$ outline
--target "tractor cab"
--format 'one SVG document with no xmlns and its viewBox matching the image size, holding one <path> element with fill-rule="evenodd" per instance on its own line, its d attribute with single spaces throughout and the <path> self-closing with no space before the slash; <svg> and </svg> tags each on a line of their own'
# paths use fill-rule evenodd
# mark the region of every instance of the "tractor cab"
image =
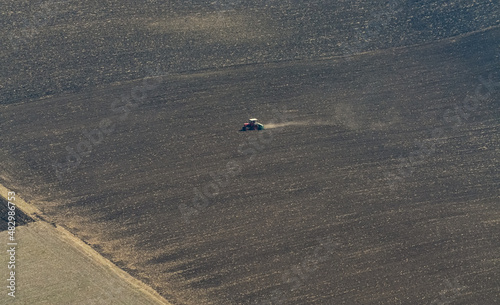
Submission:
<svg viewBox="0 0 500 305">
<path fill-rule="evenodd" d="M 255 118 L 251 118 L 248 123 L 245 123 L 241 130 L 241 131 L 252 130 L 263 130 L 264 128 L 265 127 L 261 124 L 257 122 L 259 121 Z"/>
</svg>

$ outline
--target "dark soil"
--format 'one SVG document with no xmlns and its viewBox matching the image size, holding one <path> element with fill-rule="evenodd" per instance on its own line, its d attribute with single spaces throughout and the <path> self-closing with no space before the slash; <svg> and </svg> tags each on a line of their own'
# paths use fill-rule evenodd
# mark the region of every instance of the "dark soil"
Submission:
<svg viewBox="0 0 500 305">
<path fill-rule="evenodd" d="M 332 1 L 274 1 L 251 4 L 241 0 L 218 10 L 202 2 L 110 1 L 106 4 L 67 1 L 60 4 L 60 10 L 28 41 L 13 49 L 2 49 L 3 61 L 0 115 L 0 183 L 19 189 L 19 195 L 42 210 L 49 221 L 67 228 L 136 277 L 147 283 L 175 304 L 498 304 L 500 297 L 498 270 L 500 247 L 500 179 L 499 175 L 500 113 L 498 4 L 488 1 L 417 2 L 385 9 L 370 2 Z M 251 116 L 272 127 L 259 133 L 237 131 Z M 8 13 L 4 23 L 16 16 Z"/>
</svg>

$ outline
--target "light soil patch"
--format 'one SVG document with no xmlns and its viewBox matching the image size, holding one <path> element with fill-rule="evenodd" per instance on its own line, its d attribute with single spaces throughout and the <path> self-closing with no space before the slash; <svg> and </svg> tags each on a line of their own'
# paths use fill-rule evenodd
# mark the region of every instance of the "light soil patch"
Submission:
<svg viewBox="0 0 500 305">
<path fill-rule="evenodd" d="M 17 227 L 15 235 L 17 244 L 15 258 L 16 298 L 7 295 L 7 288 L 3 287 L 0 297 L 0 304 L 48 304 L 52 305 L 67 304 L 162 304 L 166 305 L 170 304 L 151 288 L 126 273 L 62 227 L 55 227 L 44 221 L 40 220 L 25 226 Z M 5 250 L 0 256 L 0 274 L 2 279 L 6 280 L 10 271 L 7 267 L 9 258 Z M 40 215 L 38 210 L 16 197 L 16 205 L 26 213 L 36 219 L 36 214 Z M 7 231 L 1 231 L 0 236 L 0 242 L 6 249 L 8 235 Z M 6 198 L 6 189 L 0 185 L 0 195 Z"/>
<path fill-rule="evenodd" d="M 174 18 L 161 18 L 150 20 L 144 20 L 137 25 L 142 26 L 148 31 L 152 31 L 157 33 L 182 34 L 184 36 L 194 35 L 200 39 L 222 43 L 228 43 L 232 44 L 245 42 L 260 43 L 269 41 L 276 36 L 275 31 L 272 30 L 275 26 L 272 21 L 261 15 L 255 16 L 231 11 L 220 13 L 200 14 L 181 16 Z"/>
</svg>

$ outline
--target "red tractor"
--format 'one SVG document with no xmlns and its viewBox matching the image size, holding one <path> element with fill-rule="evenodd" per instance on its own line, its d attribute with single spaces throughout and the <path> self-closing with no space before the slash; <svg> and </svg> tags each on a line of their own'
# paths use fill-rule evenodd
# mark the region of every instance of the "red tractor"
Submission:
<svg viewBox="0 0 500 305">
<path fill-rule="evenodd" d="M 257 119 L 253 118 L 251 120 L 250 118 L 248 123 L 244 123 L 244 125 L 240 131 L 255 130 L 263 130 L 265 126 L 257 122 Z"/>
</svg>

